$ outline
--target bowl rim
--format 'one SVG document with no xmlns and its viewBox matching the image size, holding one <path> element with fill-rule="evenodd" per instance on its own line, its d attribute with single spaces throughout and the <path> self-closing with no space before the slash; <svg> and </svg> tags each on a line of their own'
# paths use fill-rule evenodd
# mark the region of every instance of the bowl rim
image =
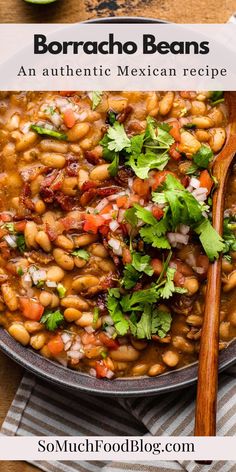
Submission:
<svg viewBox="0 0 236 472">
<path fill-rule="evenodd" d="M 54 361 L 45 358 L 30 348 L 26 348 L 17 342 L 3 329 L 0 333 L 0 348 L 6 355 L 26 369 L 41 378 L 62 388 L 70 390 L 74 392 L 92 394 L 102 396 L 131 397 L 152 396 L 170 392 L 193 385 L 197 380 L 197 375 L 198 361 L 185 367 L 171 371 L 156 377 L 150 377 L 144 376 L 140 377 L 118 378 L 111 380 L 98 379 L 93 377 L 88 374 L 70 369 L 59 364 Z M 219 361 L 219 371 L 221 372 L 236 362 L 236 340 L 233 340 L 226 349 L 220 352 Z"/>
</svg>

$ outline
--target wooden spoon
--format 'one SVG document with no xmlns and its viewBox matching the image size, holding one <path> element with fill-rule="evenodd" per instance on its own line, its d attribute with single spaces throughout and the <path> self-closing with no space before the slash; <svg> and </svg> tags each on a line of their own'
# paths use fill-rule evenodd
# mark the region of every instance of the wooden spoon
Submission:
<svg viewBox="0 0 236 472">
<path fill-rule="evenodd" d="M 220 258 L 210 265 L 207 280 L 205 311 L 202 329 L 198 373 L 198 378 L 197 395 L 195 417 L 195 436 L 214 436 L 216 433 L 216 413 L 217 399 L 218 375 L 219 325 L 220 304 L 221 286 L 221 267 L 222 257 L 218 257 Z M 224 200 L 226 187 L 230 166 L 236 153 L 236 92 L 227 92 L 225 95 L 225 100 L 229 110 L 229 129 L 227 141 L 223 149 L 216 158 L 213 168 L 213 174 L 219 183 L 213 197 L 213 226 L 222 236 L 223 226 Z"/>
</svg>

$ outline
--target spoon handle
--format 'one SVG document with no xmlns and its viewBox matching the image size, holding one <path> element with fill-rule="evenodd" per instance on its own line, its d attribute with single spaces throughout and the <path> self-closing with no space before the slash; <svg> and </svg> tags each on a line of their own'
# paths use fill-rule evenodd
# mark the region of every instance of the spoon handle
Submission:
<svg viewBox="0 0 236 472">
<path fill-rule="evenodd" d="M 211 263 L 208 271 L 204 318 L 202 329 L 201 341 L 199 358 L 198 377 L 197 395 L 195 415 L 195 436 L 214 436 L 216 433 L 216 417 L 217 399 L 218 377 L 218 365 L 219 331 L 220 306 L 221 296 L 221 264 L 222 256 L 212 264 Z M 218 187 L 213 196 L 213 226 L 219 234 L 222 234 L 223 226 L 224 200 L 224 193 L 230 166 L 235 154 L 236 144 L 235 138 L 231 140 L 217 159 L 213 171 L 219 183 Z"/>
</svg>

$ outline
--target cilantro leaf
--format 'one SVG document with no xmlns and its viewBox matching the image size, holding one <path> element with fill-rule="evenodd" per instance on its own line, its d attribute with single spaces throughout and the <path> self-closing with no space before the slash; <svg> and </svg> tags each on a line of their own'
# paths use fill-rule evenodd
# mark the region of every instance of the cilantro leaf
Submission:
<svg viewBox="0 0 236 472">
<path fill-rule="evenodd" d="M 44 324 L 46 329 L 47 329 L 50 331 L 54 331 L 61 325 L 64 320 L 64 317 L 60 310 L 57 310 L 53 312 L 49 310 L 46 310 L 46 311 L 43 315 L 40 320 L 40 322 Z"/>
<path fill-rule="evenodd" d="M 77 249 L 71 253 L 73 256 L 78 257 L 86 261 L 88 261 L 90 259 L 90 255 L 86 250 L 82 249 Z"/>
<path fill-rule="evenodd" d="M 3 228 L 8 230 L 8 232 L 13 234 L 15 233 L 15 229 L 14 224 L 13 222 L 7 222 L 9 223 L 5 223 L 1 226 L 2 230 Z"/>
<path fill-rule="evenodd" d="M 26 250 L 26 246 L 25 239 L 23 234 L 17 234 L 16 239 L 16 243 L 18 248 L 20 252 L 24 252 Z"/>
<path fill-rule="evenodd" d="M 152 333 L 156 335 L 157 333 L 160 338 L 164 338 L 170 330 L 172 319 L 171 314 L 168 312 L 160 310 L 156 309 L 152 318 Z"/>
<path fill-rule="evenodd" d="M 170 244 L 167 238 L 167 237 L 159 235 L 158 224 L 154 225 L 156 226 L 145 226 L 140 229 L 140 235 L 146 243 L 151 244 L 153 247 L 161 249 L 170 249 Z"/>
<path fill-rule="evenodd" d="M 156 286 L 152 286 L 151 288 L 146 289 L 135 292 L 126 295 L 122 298 L 120 303 L 122 308 L 125 312 L 129 311 L 142 310 L 142 308 L 143 304 L 147 303 L 147 301 L 150 303 L 154 303 L 158 300 L 159 296 Z"/>
<path fill-rule="evenodd" d="M 115 123 L 116 119 L 116 113 L 110 110 L 107 113 L 107 121 L 111 126 Z"/>
<path fill-rule="evenodd" d="M 148 116 L 147 121 L 147 125 L 145 135 L 145 142 L 144 146 L 150 148 L 169 149 L 170 147 L 174 142 L 174 138 L 170 135 L 169 131 L 171 130 L 171 126 L 170 126 L 166 123 L 159 123 L 153 118 Z"/>
<path fill-rule="evenodd" d="M 216 231 L 211 224 L 209 220 L 205 218 L 199 225 L 194 228 L 195 232 L 199 235 L 199 238 L 206 253 L 210 261 L 214 261 L 213 260 L 218 258 L 219 257 L 219 253 L 224 250 L 224 242 L 222 238 Z"/>
<path fill-rule="evenodd" d="M 119 167 L 119 156 L 117 155 L 116 154 L 112 162 L 108 168 L 109 174 L 113 177 L 117 175 Z"/>
<path fill-rule="evenodd" d="M 143 222 L 151 225 L 155 225 L 157 220 L 156 219 L 152 214 L 151 211 L 148 210 L 137 204 L 135 204 L 134 207 L 136 210 L 135 215 L 136 213 L 137 218 L 141 219 Z"/>
<path fill-rule="evenodd" d="M 103 92 L 99 91 L 93 91 L 92 94 L 92 110 L 95 110 L 100 103 L 102 98 Z"/>
<path fill-rule="evenodd" d="M 130 147 L 130 141 L 126 133 L 123 125 L 116 121 L 113 126 L 108 129 L 107 135 L 109 139 L 108 145 L 107 145 L 109 150 L 112 151 L 119 152 L 124 149 Z"/>
<path fill-rule="evenodd" d="M 143 155 L 142 153 L 137 155 L 133 154 L 130 156 L 126 162 L 126 165 L 128 165 L 132 168 L 135 173 L 139 178 L 144 179 L 148 178 L 148 174 L 150 170 L 154 169 L 163 170 L 170 159 L 167 153 L 168 152 L 156 154 L 153 152 L 149 151 Z"/>
<path fill-rule="evenodd" d="M 211 100 L 211 105 L 213 106 L 224 101 L 224 92 L 222 91 L 214 91 L 211 93 L 210 102 Z"/>
<path fill-rule="evenodd" d="M 47 135 L 55 138 L 59 140 L 66 140 L 68 139 L 66 134 L 62 133 L 61 133 L 57 131 L 42 127 L 43 126 L 32 125 L 31 124 L 30 129 L 36 132 L 37 134 L 42 135 Z"/>
<path fill-rule="evenodd" d="M 198 167 L 203 168 L 207 168 L 213 156 L 213 152 L 212 151 L 209 147 L 205 145 L 201 145 L 200 149 L 198 150 L 196 154 L 193 155 L 193 161 Z"/>
<path fill-rule="evenodd" d="M 112 151 L 108 148 L 108 144 L 110 143 L 110 140 L 107 134 L 105 134 L 102 139 L 103 140 L 100 140 L 99 144 L 101 144 L 103 148 L 103 157 L 106 161 L 111 162 L 113 161 L 116 156 L 118 156 L 118 154 L 116 152 Z"/>
<path fill-rule="evenodd" d="M 142 255 L 141 253 L 135 252 L 133 253 L 132 254 L 132 264 L 135 269 L 139 272 L 143 272 L 148 275 L 151 276 L 153 275 L 154 271 L 151 265 L 150 266 L 151 257 L 148 255 Z"/>
<path fill-rule="evenodd" d="M 130 140 L 130 147 L 127 151 L 132 154 L 140 154 L 142 151 L 144 140 L 145 133 L 142 133 L 131 137 Z"/>
<path fill-rule="evenodd" d="M 231 221 L 230 218 L 225 218 L 224 221 L 224 230 L 223 234 L 224 244 L 225 245 L 224 248 L 223 252 L 225 255 L 230 252 L 232 251 L 236 251 L 236 237 L 234 231 L 236 231 L 236 223 Z"/>
<path fill-rule="evenodd" d="M 136 215 L 136 210 L 133 206 L 132 208 L 127 209 L 124 214 L 124 217 L 129 224 L 133 227 L 136 227 L 138 222 L 138 219 Z"/>
<path fill-rule="evenodd" d="M 133 264 L 127 264 L 124 268 L 122 283 L 127 290 L 128 290 L 134 287 L 141 276 L 141 273 L 136 270 L 132 265 Z"/>
<path fill-rule="evenodd" d="M 142 315 L 138 322 L 135 314 L 132 314 L 129 321 L 130 323 L 130 329 L 134 337 L 136 337 L 139 339 L 151 339 L 152 335 L 158 334 L 161 338 L 165 337 L 167 333 L 170 329 L 172 319 L 170 313 L 159 310 L 158 309 L 152 310 L 152 306 L 145 303 Z"/>
<path fill-rule="evenodd" d="M 115 328 L 117 332 L 120 336 L 124 336 L 128 332 L 129 328 L 129 324 L 122 312 L 120 304 L 120 294 L 119 289 L 116 288 L 108 290 L 107 307 L 110 315 L 113 320 Z"/>
</svg>

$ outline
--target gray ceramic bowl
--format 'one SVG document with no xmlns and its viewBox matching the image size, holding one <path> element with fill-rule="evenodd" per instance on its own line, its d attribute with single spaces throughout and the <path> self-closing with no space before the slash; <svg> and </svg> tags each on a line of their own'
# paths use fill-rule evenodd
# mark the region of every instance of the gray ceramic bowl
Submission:
<svg viewBox="0 0 236 472">
<path fill-rule="evenodd" d="M 106 396 L 122 397 L 141 396 L 150 396 L 164 393 L 183 388 L 195 383 L 197 379 L 197 362 L 191 365 L 162 375 L 154 378 L 147 377 L 116 379 L 111 381 L 96 379 L 88 375 L 71 370 L 44 358 L 31 349 L 22 346 L 9 336 L 7 332 L 1 329 L 0 332 L 0 349 L 7 355 L 26 369 L 41 378 L 61 387 L 80 393 L 88 393 Z M 106 18 L 91 20 L 87 23 L 163 23 L 165 22 L 157 19 L 121 17 L 117 18 Z M 228 348 L 220 353 L 220 371 L 221 371 L 236 362 L 236 340 L 228 346 Z"/>
</svg>

